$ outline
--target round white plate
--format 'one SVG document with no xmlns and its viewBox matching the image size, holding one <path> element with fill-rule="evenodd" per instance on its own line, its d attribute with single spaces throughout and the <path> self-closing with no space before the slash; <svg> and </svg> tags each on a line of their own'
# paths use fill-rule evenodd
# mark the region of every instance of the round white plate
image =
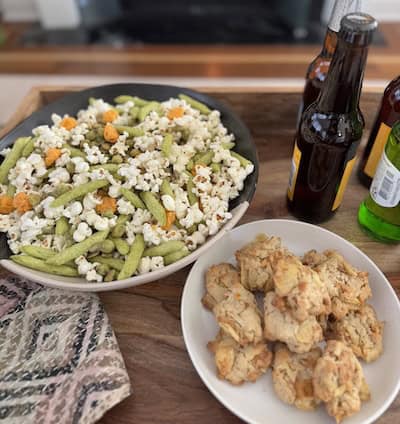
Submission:
<svg viewBox="0 0 400 424">
<path fill-rule="evenodd" d="M 181 312 L 183 335 L 190 357 L 198 373 L 208 388 L 218 400 L 239 417 L 250 423 L 265 424 L 285 424 L 289 423 L 308 424 L 334 423 L 334 419 L 329 417 L 322 405 L 316 412 L 304 412 L 286 404 L 279 400 L 273 390 L 270 370 L 255 383 L 247 383 L 236 387 L 217 378 L 213 356 L 206 347 L 208 341 L 212 340 L 219 330 L 212 313 L 202 306 L 201 299 L 204 293 L 204 275 L 210 265 L 225 262 L 235 263 L 234 252 L 246 243 L 254 239 L 257 234 L 264 233 L 281 237 L 283 244 L 296 254 L 300 255 L 311 249 L 323 250 L 328 248 L 337 250 L 355 267 L 369 272 L 369 279 L 373 294 L 371 302 L 380 320 L 385 321 L 384 338 L 384 352 L 378 360 L 370 364 L 361 363 L 372 394 L 371 401 L 363 403 L 360 413 L 344 420 L 344 424 L 365 424 L 374 422 L 390 405 L 400 388 L 400 364 L 398 358 L 400 347 L 400 303 L 390 284 L 378 267 L 363 253 L 349 242 L 335 234 L 319 227 L 301 222 L 286 220 L 262 220 L 243 225 L 229 232 L 198 259 L 188 276 L 182 297 Z"/>
</svg>

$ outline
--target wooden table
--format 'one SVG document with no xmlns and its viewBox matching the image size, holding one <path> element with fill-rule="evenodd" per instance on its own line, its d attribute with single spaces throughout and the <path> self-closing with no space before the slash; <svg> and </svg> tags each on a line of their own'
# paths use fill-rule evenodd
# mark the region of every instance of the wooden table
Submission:
<svg viewBox="0 0 400 424">
<path fill-rule="evenodd" d="M 100 294 L 115 331 L 132 383 L 133 395 L 107 413 L 100 422 L 104 424 L 147 423 L 236 423 L 241 422 L 219 403 L 202 383 L 190 361 L 184 345 L 180 323 L 180 300 L 184 284 L 190 266 L 167 278 L 135 288 Z M 287 185 L 293 135 L 300 93 L 289 94 L 284 89 L 273 92 L 260 92 L 241 90 L 204 90 L 211 94 L 228 103 L 243 119 L 250 129 L 257 145 L 260 163 L 260 175 L 255 196 L 248 211 L 242 219 L 241 223 L 267 218 L 289 217 L 285 202 L 285 191 Z M 322 226 L 349 240 L 362 250 L 383 270 L 398 293 L 400 289 L 400 246 L 389 246 L 372 241 L 358 227 L 356 216 L 358 205 L 368 192 L 358 182 L 354 174 L 344 197 L 343 204 L 335 217 Z M 73 88 L 47 87 L 32 90 L 8 125 L 8 129 L 39 107 L 64 94 Z M 368 127 L 370 126 L 379 102 L 380 94 L 368 93 L 363 96 L 362 105 Z M 400 422 L 400 395 L 390 408 L 377 422 L 381 424 L 394 424 Z"/>
</svg>

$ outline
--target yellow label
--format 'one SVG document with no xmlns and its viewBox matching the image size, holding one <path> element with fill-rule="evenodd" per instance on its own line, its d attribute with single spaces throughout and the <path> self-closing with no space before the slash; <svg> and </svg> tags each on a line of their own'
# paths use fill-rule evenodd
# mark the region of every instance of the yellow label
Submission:
<svg viewBox="0 0 400 424">
<path fill-rule="evenodd" d="M 288 192 L 288 196 L 289 200 L 293 200 L 294 193 L 299 167 L 301 156 L 301 152 L 298 147 L 296 142 L 295 144 L 292 159 L 292 165 L 289 180 Z"/>
<path fill-rule="evenodd" d="M 377 166 L 381 157 L 383 151 L 391 129 L 387 124 L 381 123 L 379 130 L 376 137 L 364 169 L 364 171 L 369 177 L 373 178 L 375 174 Z"/>
<path fill-rule="evenodd" d="M 356 160 L 356 156 L 354 158 L 347 162 L 337 193 L 333 204 L 332 209 L 333 211 L 339 207 L 342 201 L 344 193 L 345 190 L 354 165 Z"/>
</svg>

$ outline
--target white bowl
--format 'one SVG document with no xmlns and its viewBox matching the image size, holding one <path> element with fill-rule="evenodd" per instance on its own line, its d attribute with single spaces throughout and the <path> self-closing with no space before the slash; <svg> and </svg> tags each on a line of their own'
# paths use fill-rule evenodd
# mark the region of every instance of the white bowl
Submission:
<svg viewBox="0 0 400 424">
<path fill-rule="evenodd" d="M 212 313 L 202 306 L 201 299 L 204 293 L 204 275 L 210 265 L 225 262 L 235 263 L 234 252 L 246 243 L 254 239 L 256 235 L 262 232 L 281 237 L 283 242 L 293 253 L 300 255 L 311 249 L 323 250 L 328 248 L 337 250 L 352 264 L 359 269 L 368 271 L 373 295 L 370 302 L 375 309 L 380 320 L 385 321 L 384 336 L 384 352 L 378 360 L 369 364 L 362 363 L 366 378 L 371 390 L 372 397 L 370 401 L 363 404 L 360 412 L 344 420 L 345 424 L 365 424 L 374 422 L 391 404 L 400 389 L 400 364 L 398 358 L 400 347 L 400 306 L 399 301 L 391 285 L 376 265 L 363 253 L 349 242 L 335 234 L 319 227 L 301 222 L 280 219 L 258 221 L 240 226 L 228 233 L 201 256 L 192 269 L 187 279 L 182 298 L 181 317 L 184 340 L 194 366 L 203 381 L 216 398 L 236 415 L 249 423 L 258 424 L 283 424 L 292 423 L 301 424 L 334 423 L 333 419 L 329 417 L 323 407 L 313 412 L 305 412 L 280 401 L 273 390 L 270 370 L 255 383 L 246 383 L 241 386 L 234 386 L 217 378 L 213 356 L 206 347 L 208 341 L 212 340 L 219 330 Z"/>
</svg>

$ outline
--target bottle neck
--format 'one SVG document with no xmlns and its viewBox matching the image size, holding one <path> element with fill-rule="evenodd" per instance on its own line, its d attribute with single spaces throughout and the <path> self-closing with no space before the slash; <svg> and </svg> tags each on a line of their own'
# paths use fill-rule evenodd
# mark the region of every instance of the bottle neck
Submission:
<svg viewBox="0 0 400 424">
<path fill-rule="evenodd" d="M 325 37 L 322 49 L 320 56 L 323 57 L 332 58 L 337 44 L 338 36 L 337 32 L 336 32 L 329 28 L 328 27 Z"/>
<path fill-rule="evenodd" d="M 327 113 L 346 113 L 357 112 L 359 105 L 359 101 L 368 51 L 368 46 L 354 46 L 340 39 L 339 40 L 329 70 L 328 74 L 317 101 L 318 105 L 317 107 L 319 111 Z"/>
</svg>

